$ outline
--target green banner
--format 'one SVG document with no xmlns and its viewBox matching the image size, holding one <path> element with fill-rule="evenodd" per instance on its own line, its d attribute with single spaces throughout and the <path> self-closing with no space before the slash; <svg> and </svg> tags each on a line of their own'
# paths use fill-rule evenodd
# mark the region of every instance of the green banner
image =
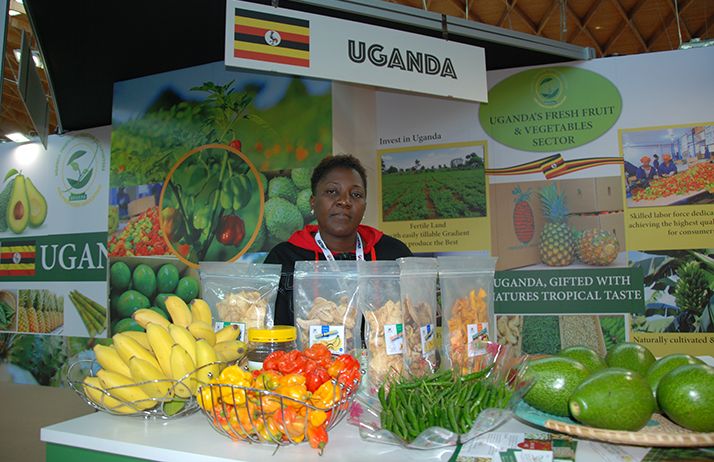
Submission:
<svg viewBox="0 0 714 462">
<path fill-rule="evenodd" d="M 507 271 L 497 272 L 494 283 L 494 306 L 496 314 L 530 314 L 599 313 L 644 313 L 643 275 L 639 268 L 605 268 L 594 270 Z"/>
<path fill-rule="evenodd" d="M 0 239 L 0 252 L 2 252 L 2 262 L 0 266 L 3 282 L 75 281 L 104 281 L 108 280 L 107 259 L 107 232 L 26 237 L 17 239 Z"/>
</svg>

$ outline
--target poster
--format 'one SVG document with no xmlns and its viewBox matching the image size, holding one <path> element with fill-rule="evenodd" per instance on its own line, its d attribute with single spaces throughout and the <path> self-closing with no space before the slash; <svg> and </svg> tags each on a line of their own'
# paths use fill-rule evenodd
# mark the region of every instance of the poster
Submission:
<svg viewBox="0 0 714 462">
<path fill-rule="evenodd" d="M 199 261 L 233 261 L 248 253 L 265 252 L 313 219 L 309 204 L 311 168 L 331 152 L 331 82 L 311 79 L 245 72 L 227 68 L 220 62 L 210 64 L 116 83 L 114 92 L 110 211 L 115 218 L 110 224 L 109 256 L 139 256 L 173 254 L 184 264 L 196 268 Z"/>
</svg>

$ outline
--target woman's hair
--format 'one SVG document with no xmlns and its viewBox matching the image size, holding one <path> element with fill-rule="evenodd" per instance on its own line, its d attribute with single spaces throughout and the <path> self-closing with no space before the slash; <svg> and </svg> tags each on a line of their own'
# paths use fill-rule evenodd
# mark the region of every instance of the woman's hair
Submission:
<svg viewBox="0 0 714 462">
<path fill-rule="evenodd" d="M 328 173 L 337 168 L 345 168 L 355 170 L 360 176 L 366 190 L 367 182 L 366 171 L 358 159 L 351 155 L 336 155 L 324 158 L 314 169 L 311 179 L 311 188 L 313 195 L 315 194 L 317 185 Z"/>
</svg>

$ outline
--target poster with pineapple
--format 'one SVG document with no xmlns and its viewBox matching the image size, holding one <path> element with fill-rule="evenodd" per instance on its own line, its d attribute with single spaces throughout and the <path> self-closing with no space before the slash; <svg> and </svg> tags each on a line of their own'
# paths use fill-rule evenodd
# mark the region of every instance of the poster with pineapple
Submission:
<svg viewBox="0 0 714 462">
<path fill-rule="evenodd" d="M 107 251 L 106 246 L 110 127 L 49 137 L 47 150 L 38 143 L 10 144 L 0 145 L 0 170 L 3 180 L 0 196 L 0 313 L 0 331 L 50 335 L 106 336 L 106 320 L 107 290 Z M 87 323 L 91 323 L 97 329 L 87 329 Z M 94 309 L 85 310 L 90 304 Z"/>
<path fill-rule="evenodd" d="M 714 184 L 710 179 L 711 153 L 714 149 L 714 126 L 710 104 L 704 102 L 714 98 L 714 90 L 703 73 L 683 76 L 676 71 L 708 60 L 705 68 L 714 73 L 714 50 L 698 50 L 693 53 L 674 51 L 657 56 L 641 55 L 489 72 L 489 102 L 479 106 L 479 127 L 488 143 L 490 204 L 496 218 L 491 220 L 492 254 L 499 256 L 499 272 L 505 281 L 524 279 L 542 280 L 543 287 L 522 289 L 507 287 L 496 293 L 496 312 L 528 319 L 527 315 L 556 316 L 579 313 L 584 303 L 593 315 L 601 314 L 614 296 L 626 314 L 626 338 L 645 344 L 658 355 L 671 353 L 709 354 L 714 341 L 711 252 L 707 249 L 714 234 Z M 656 67 L 663 80 L 631 79 Z M 620 269 L 630 284 L 625 291 L 614 288 L 626 279 L 605 279 Z M 557 271 L 568 270 L 574 279 L 562 285 Z M 603 287 L 602 300 L 589 289 L 591 281 Z M 670 111 L 686 100 L 687 111 Z M 645 179 L 645 170 L 654 176 Z"/>
</svg>

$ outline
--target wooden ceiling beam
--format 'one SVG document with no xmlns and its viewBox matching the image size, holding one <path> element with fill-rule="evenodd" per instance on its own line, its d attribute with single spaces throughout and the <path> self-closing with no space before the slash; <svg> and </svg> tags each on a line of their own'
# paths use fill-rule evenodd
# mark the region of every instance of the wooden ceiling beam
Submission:
<svg viewBox="0 0 714 462">
<path fill-rule="evenodd" d="M 714 27 L 714 14 L 707 19 L 705 21 L 704 25 L 698 30 L 694 32 L 696 36 L 703 39 L 707 35 L 708 31 Z"/>
<path fill-rule="evenodd" d="M 568 43 L 572 43 L 572 40 L 576 37 L 578 33 L 583 32 L 592 42 L 596 51 L 598 56 L 603 56 L 603 50 L 601 46 L 597 40 L 592 34 L 587 27 L 584 26 L 580 19 L 570 6 L 566 4 L 567 11 L 573 16 L 577 27 L 578 27 L 578 31 L 574 32 L 570 38 L 566 40 Z"/>
<path fill-rule="evenodd" d="M 553 14 L 559 7 L 558 0 L 553 0 L 545 14 L 537 26 L 536 35 L 542 36 L 543 30 L 547 24 L 550 20 Z"/>
<path fill-rule="evenodd" d="M 661 29 L 655 31 L 649 39 L 647 40 L 648 46 L 652 46 L 659 38 L 662 34 L 666 33 L 667 30 L 673 21 L 676 21 L 676 13 L 673 4 L 670 7 L 672 14 L 668 16 L 664 21 L 663 19 L 663 25 Z M 679 3 L 679 13 L 680 17 L 694 2 L 694 0 L 681 0 Z M 685 32 L 689 33 L 688 32 L 685 28 Z"/>
<path fill-rule="evenodd" d="M 604 47 L 605 53 L 609 53 L 613 45 L 619 38 L 625 30 L 624 26 L 625 22 L 620 22 L 615 29 L 616 32 L 610 38 Z M 633 6 L 630 10 L 629 16 L 634 17 L 637 13 L 648 0 L 640 0 L 637 4 Z M 649 50 L 650 47 L 649 42 L 646 42 L 645 51 Z"/>
<path fill-rule="evenodd" d="M 498 23 L 499 27 L 503 27 L 503 24 L 507 18 L 511 11 L 515 12 L 526 24 L 530 29 L 532 34 L 537 34 L 537 26 L 517 5 L 518 0 L 501 0 L 506 5 L 506 9 L 503 14 Z"/>
<path fill-rule="evenodd" d="M 634 13 L 630 12 L 631 13 L 626 12 L 623 7 L 619 0 L 611 0 L 611 2 L 615 7 L 624 20 L 628 27 L 631 29 L 635 36 L 642 46 L 645 52 L 650 51 L 644 39 L 641 34 L 632 20 Z M 644 0 L 641 0 L 640 3 L 644 3 Z"/>
</svg>

